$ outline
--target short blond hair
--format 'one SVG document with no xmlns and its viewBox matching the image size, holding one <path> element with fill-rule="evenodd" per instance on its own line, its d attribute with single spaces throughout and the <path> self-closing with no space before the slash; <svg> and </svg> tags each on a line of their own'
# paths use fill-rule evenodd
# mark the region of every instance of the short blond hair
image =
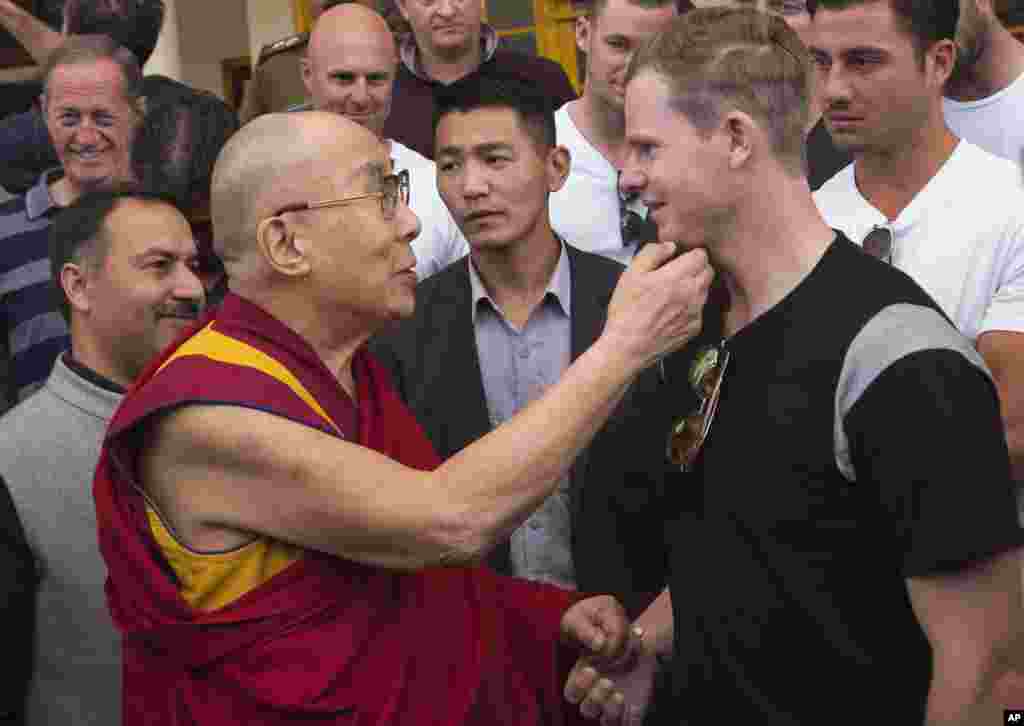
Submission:
<svg viewBox="0 0 1024 726">
<path fill-rule="evenodd" d="M 795 32 L 776 14 L 733 5 L 699 8 L 677 19 L 640 49 L 632 59 L 627 75 L 627 83 L 648 68 L 658 74 L 669 86 L 672 107 L 684 115 L 701 132 L 710 133 L 730 110 L 743 111 L 765 126 L 774 155 L 794 174 L 805 174 L 805 131 L 809 118 L 810 61 L 808 52 Z"/>
</svg>

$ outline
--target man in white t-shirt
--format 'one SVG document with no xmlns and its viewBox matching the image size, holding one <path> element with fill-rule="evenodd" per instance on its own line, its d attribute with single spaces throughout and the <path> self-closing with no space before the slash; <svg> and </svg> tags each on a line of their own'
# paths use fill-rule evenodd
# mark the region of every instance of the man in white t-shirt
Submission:
<svg viewBox="0 0 1024 726">
<path fill-rule="evenodd" d="M 313 101 L 313 108 L 343 115 L 378 135 L 389 148 L 395 170 L 407 169 L 410 173 L 410 206 L 421 222 L 421 232 L 411 243 L 417 260 L 416 271 L 419 279 L 423 280 L 468 253 L 468 244 L 437 191 L 435 163 L 417 152 L 391 139 L 383 139 L 383 128 L 390 112 L 392 93 L 398 58 L 394 38 L 384 19 L 376 12 L 356 3 L 348 3 L 329 9 L 318 18 L 311 33 L 306 57 L 302 62 L 303 79 Z M 423 124 L 432 125 L 432 119 L 423 119 Z"/>
<path fill-rule="evenodd" d="M 958 58 L 953 74 L 946 84 L 944 106 L 947 123 L 955 134 L 999 156 L 1020 163 L 1024 151 L 1024 46 L 1003 25 L 998 16 L 1014 5 L 1008 0 L 960 0 L 960 18 L 957 32 Z"/>
<path fill-rule="evenodd" d="M 999 392 L 1016 479 L 1024 482 L 1024 344 L 1024 191 L 1018 166 L 953 135 L 943 118 L 942 90 L 955 62 L 956 0 L 934 0 L 930 4 L 837 0 L 820 0 L 813 16 L 810 50 L 818 71 L 826 125 L 837 145 L 850 151 L 856 159 L 815 193 L 815 201 L 827 221 L 870 252 L 908 273 L 933 297 L 966 337 L 972 340 L 990 368 Z"/>
<path fill-rule="evenodd" d="M 570 151 L 571 171 L 565 185 L 550 197 L 550 215 L 553 228 L 563 239 L 577 247 L 628 264 L 641 243 L 656 240 L 654 226 L 646 222 L 647 210 L 637 199 L 623 199 L 618 191 L 618 171 L 624 162 L 624 76 L 633 53 L 644 40 L 665 27 L 678 13 L 675 0 L 593 0 L 588 12 L 577 20 L 576 31 L 577 47 L 588 56 L 583 96 L 562 106 L 555 114 L 557 143 Z"/>
</svg>

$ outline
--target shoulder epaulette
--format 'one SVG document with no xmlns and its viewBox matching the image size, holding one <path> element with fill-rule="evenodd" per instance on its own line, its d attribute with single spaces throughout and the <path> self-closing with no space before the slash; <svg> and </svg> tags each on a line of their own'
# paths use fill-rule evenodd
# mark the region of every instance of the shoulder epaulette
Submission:
<svg viewBox="0 0 1024 726">
<path fill-rule="evenodd" d="M 271 57 L 282 52 L 304 45 L 309 41 L 309 33 L 305 32 L 284 38 L 266 45 L 261 49 L 257 65 L 261 64 Z"/>
</svg>

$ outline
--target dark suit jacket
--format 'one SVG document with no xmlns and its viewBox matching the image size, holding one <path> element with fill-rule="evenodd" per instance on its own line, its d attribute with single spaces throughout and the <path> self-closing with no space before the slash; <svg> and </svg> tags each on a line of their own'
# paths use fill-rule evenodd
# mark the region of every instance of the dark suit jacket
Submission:
<svg viewBox="0 0 1024 726">
<path fill-rule="evenodd" d="M 631 611 L 641 609 L 661 590 L 666 576 L 661 521 L 650 521 L 661 491 L 665 444 L 669 424 L 664 411 L 646 408 L 663 398 L 658 370 L 653 368 L 641 374 L 607 424 L 573 464 L 570 473 L 570 513 L 572 525 L 572 553 L 578 588 L 583 592 L 615 594 Z M 448 458 L 491 430 L 472 321 L 472 296 L 467 256 L 418 285 L 415 315 L 371 342 L 371 349 L 391 371 L 398 392 L 420 422 L 441 458 Z M 571 355 L 574 360 L 597 339 L 603 329 L 609 298 L 624 268 L 614 261 L 567 246 L 571 275 Z M 509 549 L 506 541 L 488 559 L 500 571 L 509 572 Z"/>
</svg>

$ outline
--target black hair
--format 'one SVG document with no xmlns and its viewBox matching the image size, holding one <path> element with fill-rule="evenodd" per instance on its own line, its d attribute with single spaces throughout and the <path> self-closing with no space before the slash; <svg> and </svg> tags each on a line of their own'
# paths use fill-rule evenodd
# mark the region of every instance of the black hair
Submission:
<svg viewBox="0 0 1024 726">
<path fill-rule="evenodd" d="M 121 185 L 87 192 L 57 214 L 49 230 L 49 243 L 51 274 L 59 308 L 66 321 L 70 324 L 70 307 L 60 279 L 63 266 L 68 263 L 88 264 L 95 268 L 102 266 L 109 248 L 109 240 L 105 227 L 106 220 L 121 201 L 127 199 L 166 203 L 175 206 L 173 200 L 161 195 L 145 192 L 132 185 Z"/>
<path fill-rule="evenodd" d="M 171 81 L 166 82 L 168 92 L 153 93 L 153 77 L 146 79 L 147 107 L 144 121 L 137 129 L 131 150 L 132 166 L 135 177 L 143 191 L 173 198 L 178 206 L 186 211 L 204 205 L 208 199 L 214 162 L 227 140 L 240 127 L 237 115 L 227 104 L 212 93 L 193 89 Z"/>
<path fill-rule="evenodd" d="M 433 125 L 435 133 L 442 117 L 455 112 L 464 113 L 483 108 L 504 108 L 512 110 L 516 113 L 525 131 L 540 148 L 550 148 L 556 144 L 554 110 L 548 97 L 518 78 L 507 77 L 503 78 L 472 76 L 440 89 L 436 96 L 436 103 Z"/>
<path fill-rule="evenodd" d="M 874 2 L 888 2 L 903 28 L 913 39 L 915 47 L 921 55 L 936 43 L 943 40 L 954 40 L 959 18 L 960 4 L 958 0 L 808 0 L 808 11 L 812 19 L 819 9 L 839 10 L 858 5 Z"/>
<path fill-rule="evenodd" d="M 67 0 L 64 10 L 65 25 L 68 33 L 81 35 L 100 34 L 109 36 L 135 54 L 140 67 L 145 65 L 153 52 L 163 25 L 165 14 L 164 0 Z"/>
</svg>

